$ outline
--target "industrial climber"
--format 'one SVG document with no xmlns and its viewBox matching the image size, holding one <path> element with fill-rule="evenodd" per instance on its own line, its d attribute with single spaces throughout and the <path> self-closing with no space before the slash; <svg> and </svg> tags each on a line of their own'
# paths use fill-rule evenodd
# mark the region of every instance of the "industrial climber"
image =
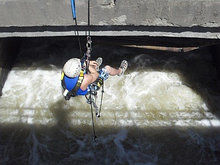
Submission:
<svg viewBox="0 0 220 165">
<path fill-rule="evenodd" d="M 90 89 L 90 85 L 94 83 L 95 83 L 97 88 L 99 88 L 101 84 L 102 85 L 103 81 L 108 79 L 109 75 L 112 76 L 118 75 L 119 76 L 123 75 L 127 68 L 128 64 L 129 63 L 125 60 L 122 61 L 120 67 L 117 69 L 112 67 L 108 65 L 101 69 L 99 69 L 99 67 L 102 63 L 102 58 L 100 57 L 95 61 L 83 61 L 77 58 L 72 58 L 67 61 L 64 65 L 61 77 L 61 81 L 64 92 L 63 94 L 66 100 L 69 100 L 71 96 L 72 97 L 80 95 L 87 95 Z M 86 73 L 86 68 L 88 68 L 88 70 Z"/>
</svg>

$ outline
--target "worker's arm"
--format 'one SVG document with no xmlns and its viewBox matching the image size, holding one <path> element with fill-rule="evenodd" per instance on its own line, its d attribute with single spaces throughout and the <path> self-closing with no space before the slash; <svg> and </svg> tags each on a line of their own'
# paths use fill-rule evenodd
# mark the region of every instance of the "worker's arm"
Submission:
<svg viewBox="0 0 220 165">
<path fill-rule="evenodd" d="M 99 76 L 99 74 L 96 70 L 97 65 L 96 61 L 90 61 L 89 66 L 89 72 L 90 72 L 89 74 L 85 74 L 84 77 L 84 79 L 82 83 L 80 88 L 83 90 L 87 90 L 86 89 L 88 86 L 89 85 L 95 81 L 96 81 L 96 80 Z"/>
<path fill-rule="evenodd" d="M 98 65 L 96 61 L 90 61 L 89 66 L 89 70 L 90 74 L 88 74 L 92 76 L 92 81 L 91 79 L 92 83 L 91 81 L 92 84 L 95 80 L 96 82 L 96 80 L 99 76 L 99 74 L 96 70 L 96 68 Z"/>
</svg>

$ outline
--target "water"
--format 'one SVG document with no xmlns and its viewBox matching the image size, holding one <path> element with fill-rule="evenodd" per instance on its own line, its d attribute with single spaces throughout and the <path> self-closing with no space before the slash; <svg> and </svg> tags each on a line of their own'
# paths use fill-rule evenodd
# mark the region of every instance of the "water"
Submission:
<svg viewBox="0 0 220 165">
<path fill-rule="evenodd" d="M 60 75 L 63 64 L 71 57 L 79 57 L 78 45 L 69 38 L 60 39 L 40 39 L 24 40 L 14 66 L 9 74 L 3 90 L 3 95 L 0 99 L 0 164 L 110 164 L 152 165 L 159 164 L 220 164 L 220 126 L 219 113 L 220 106 L 218 102 L 220 94 L 217 90 L 216 79 L 216 72 L 213 66 L 210 54 L 205 50 L 182 54 L 133 49 L 114 46 L 98 45 L 93 45 L 93 59 L 102 56 L 105 64 L 109 64 L 115 67 L 119 66 L 122 59 L 127 59 L 130 67 L 124 76 L 110 77 L 105 83 L 105 90 L 101 118 L 94 118 L 96 134 L 98 137 L 94 143 L 93 138 L 92 125 L 90 107 L 84 97 L 73 98 L 69 101 L 64 100 L 60 83 Z M 100 93 L 96 104 L 100 104 Z"/>
</svg>

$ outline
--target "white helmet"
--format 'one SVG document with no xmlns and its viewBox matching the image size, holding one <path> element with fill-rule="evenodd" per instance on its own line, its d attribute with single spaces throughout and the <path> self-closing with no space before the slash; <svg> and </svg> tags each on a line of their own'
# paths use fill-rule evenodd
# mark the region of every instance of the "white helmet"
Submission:
<svg viewBox="0 0 220 165">
<path fill-rule="evenodd" d="M 81 64 L 80 59 L 76 58 L 71 58 L 73 59 L 69 59 L 65 64 L 63 68 L 64 74 L 69 77 L 72 78 L 79 76 L 81 69 Z"/>
</svg>

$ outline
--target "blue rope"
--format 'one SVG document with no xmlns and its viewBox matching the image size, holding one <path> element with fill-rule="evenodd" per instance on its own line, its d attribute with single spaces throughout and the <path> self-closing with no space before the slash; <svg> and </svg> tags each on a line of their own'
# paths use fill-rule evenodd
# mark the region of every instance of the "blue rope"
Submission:
<svg viewBox="0 0 220 165">
<path fill-rule="evenodd" d="M 72 11 L 73 19 L 76 19 L 76 15 L 75 6 L 75 0 L 71 0 L 71 5 Z"/>
</svg>

